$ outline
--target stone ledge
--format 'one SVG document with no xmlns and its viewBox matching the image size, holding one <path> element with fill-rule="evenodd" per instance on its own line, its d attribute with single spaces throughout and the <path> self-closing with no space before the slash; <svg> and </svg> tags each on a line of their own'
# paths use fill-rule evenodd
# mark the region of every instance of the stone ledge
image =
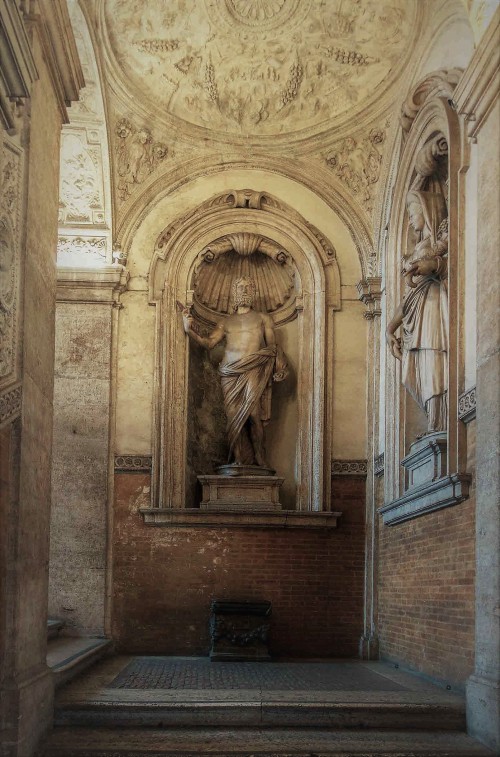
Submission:
<svg viewBox="0 0 500 757">
<path fill-rule="evenodd" d="M 280 511 L 261 512 L 239 511 L 236 506 L 233 511 L 227 510 L 201 510 L 197 508 L 141 508 L 140 512 L 146 525 L 184 527 L 224 527 L 247 528 L 285 528 L 290 529 L 303 528 L 317 530 L 329 530 L 337 527 L 337 521 L 342 516 L 342 512 L 310 512 Z"/>
<path fill-rule="evenodd" d="M 467 474 L 453 474 L 412 489 L 399 498 L 379 508 L 378 512 L 382 515 L 384 525 L 394 525 L 446 507 L 455 505 L 465 500 L 468 496 L 471 477 Z"/>
</svg>

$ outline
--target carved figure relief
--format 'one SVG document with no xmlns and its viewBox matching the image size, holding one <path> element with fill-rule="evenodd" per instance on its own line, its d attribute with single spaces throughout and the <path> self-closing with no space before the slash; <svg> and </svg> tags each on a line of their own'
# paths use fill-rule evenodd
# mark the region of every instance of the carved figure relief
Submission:
<svg viewBox="0 0 500 757">
<path fill-rule="evenodd" d="M 153 137 L 149 129 L 143 128 L 136 130 L 126 118 L 122 118 L 117 124 L 115 132 L 118 139 L 116 147 L 117 158 L 118 188 L 120 199 L 124 200 L 130 195 L 133 185 L 142 183 L 168 155 L 168 148 L 163 142 L 153 142 Z"/>
<path fill-rule="evenodd" d="M 59 224 L 91 224 L 104 222 L 104 211 L 102 165 L 100 145 L 94 146 L 90 143 L 85 129 L 63 131 L 61 145 L 61 162 L 62 166 L 60 177 Z"/>
<path fill-rule="evenodd" d="M 331 152 L 326 158 L 326 165 L 334 171 L 336 175 L 351 191 L 368 212 L 372 211 L 375 192 L 375 186 L 379 178 L 382 157 L 381 148 L 385 140 L 385 131 L 381 129 L 372 129 L 366 137 L 357 138 L 347 137 L 336 151 Z"/>
<path fill-rule="evenodd" d="M 393 356 L 402 362 L 402 380 L 405 387 L 426 414 L 428 432 L 446 431 L 447 425 L 448 295 L 447 291 L 448 217 L 447 203 L 448 147 L 445 137 L 441 133 L 427 143 L 418 153 L 415 164 L 415 176 L 406 199 L 410 225 L 416 233 L 416 244 L 402 257 L 402 272 L 405 282 L 405 290 L 403 298 L 387 328 L 387 341 Z M 396 337 L 396 331 L 402 327 L 402 337 Z"/>
<path fill-rule="evenodd" d="M 159 3 L 139 4 L 133 0 L 109 0 L 103 9 L 104 25 L 116 63 L 122 68 L 124 76 L 142 95 L 183 121 L 217 131 L 236 133 L 280 134 L 322 124 L 349 110 L 380 85 L 408 53 L 418 5 L 410 0 L 396 0 L 382 5 L 374 0 L 346 4 L 341 0 L 325 3 L 320 0 L 189 0 L 164 6 Z"/>
</svg>

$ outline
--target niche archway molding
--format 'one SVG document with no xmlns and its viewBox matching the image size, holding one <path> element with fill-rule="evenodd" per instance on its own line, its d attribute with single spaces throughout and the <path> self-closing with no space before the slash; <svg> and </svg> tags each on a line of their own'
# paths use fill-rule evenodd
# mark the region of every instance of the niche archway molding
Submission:
<svg viewBox="0 0 500 757">
<path fill-rule="evenodd" d="M 333 313 L 340 308 L 340 276 L 334 247 L 320 232 L 295 211 L 268 194 L 251 190 L 234 190 L 214 197 L 168 226 L 158 237 L 150 266 L 148 280 L 150 304 L 156 306 L 155 374 L 154 396 L 152 506 L 159 508 L 184 508 L 186 491 L 187 391 L 189 357 L 188 340 L 184 332 L 177 302 L 191 304 L 193 297 L 192 283 L 200 252 L 215 240 L 227 235 L 249 232 L 263 235 L 288 253 L 296 270 L 296 295 L 295 306 L 300 344 L 297 381 L 298 421 L 295 468 L 296 478 L 296 509 L 304 511 L 330 510 L 330 486 L 333 368 Z"/>
<path fill-rule="evenodd" d="M 464 216 L 463 199 L 463 184 L 466 165 L 463 155 L 458 116 L 450 105 L 450 98 L 438 91 L 420 106 L 411 121 L 401 153 L 394 189 L 394 199 L 389 230 L 386 290 L 387 294 L 387 313 L 393 313 L 402 296 L 402 279 L 400 271 L 400 253 L 405 247 L 408 231 L 406 196 L 411 183 L 417 153 L 435 134 L 443 133 L 448 145 L 448 182 L 449 250 L 448 287 L 449 331 L 448 378 L 447 477 L 452 494 L 445 498 L 437 489 L 436 504 L 430 500 L 427 510 L 458 503 L 467 497 L 470 477 L 466 474 L 465 429 L 458 419 L 458 391 L 463 382 L 464 367 L 460 347 L 464 307 L 464 279 L 463 275 L 464 243 L 461 228 Z M 405 434 L 406 403 L 411 402 L 401 383 L 401 366 L 389 357 L 386 370 L 387 408 L 393 408 L 393 412 L 386 412 L 385 496 L 388 508 L 397 503 L 405 490 L 405 481 L 400 462 L 407 452 Z M 420 512 L 409 508 L 409 517 Z"/>
</svg>

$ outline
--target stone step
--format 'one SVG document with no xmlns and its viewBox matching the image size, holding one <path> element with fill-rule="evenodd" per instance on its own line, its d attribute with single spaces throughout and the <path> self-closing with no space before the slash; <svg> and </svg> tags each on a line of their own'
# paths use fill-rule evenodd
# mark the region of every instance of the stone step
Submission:
<svg viewBox="0 0 500 757">
<path fill-rule="evenodd" d="M 435 701 L 415 703 L 402 693 L 401 701 L 377 702 L 355 701 L 344 702 L 334 701 L 306 692 L 286 702 L 286 693 L 267 693 L 263 697 L 248 695 L 235 701 L 234 694 L 226 701 L 208 694 L 202 698 L 198 696 L 183 700 L 180 693 L 163 692 L 163 701 L 155 693 L 141 701 L 96 701 L 57 703 L 55 711 L 55 726 L 67 726 L 136 728 L 206 727 L 307 727 L 345 729 L 374 729 L 378 728 L 465 731 L 465 712 L 463 701 L 443 704 Z"/>
<path fill-rule="evenodd" d="M 58 637 L 48 640 L 46 663 L 53 673 L 55 687 L 58 688 L 71 680 L 80 673 L 101 659 L 112 651 L 112 643 L 109 639 L 81 637 Z"/>
<path fill-rule="evenodd" d="M 47 639 L 49 640 L 57 637 L 59 633 L 65 625 L 65 622 L 62 620 L 54 618 L 48 618 L 47 623 Z"/>
<path fill-rule="evenodd" d="M 289 727 L 285 729 L 231 729 L 209 728 L 131 729 L 107 728 L 55 728 L 39 757 L 125 757 L 199 757 L 205 755 L 214 757 L 493 757 L 493 753 L 465 735 L 457 732 L 439 731 L 327 730 Z"/>
</svg>

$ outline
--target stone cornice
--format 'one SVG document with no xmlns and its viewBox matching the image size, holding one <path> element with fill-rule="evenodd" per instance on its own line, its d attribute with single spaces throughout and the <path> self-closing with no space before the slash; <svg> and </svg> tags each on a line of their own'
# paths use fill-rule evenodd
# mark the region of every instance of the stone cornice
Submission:
<svg viewBox="0 0 500 757">
<path fill-rule="evenodd" d="M 475 51 L 467 68 L 464 72 L 456 88 L 454 95 L 454 100 L 459 114 L 465 116 L 467 123 L 467 134 L 469 138 L 475 140 L 497 99 L 500 89 L 500 6 L 496 12 L 487 30 Z"/>
<path fill-rule="evenodd" d="M 292 529 L 303 528 L 315 530 L 329 530 L 337 528 L 337 523 L 342 514 L 341 512 L 305 512 L 291 511 L 257 512 L 245 511 L 237 512 L 231 511 L 201 510 L 197 508 L 141 508 L 140 512 L 146 525 L 195 528 L 201 527 L 216 528 L 265 528 Z"/>
<path fill-rule="evenodd" d="M 79 98 L 79 90 L 86 86 L 77 50 L 67 6 L 65 0 L 38 0 L 37 13 L 24 14 L 26 21 L 37 29 L 43 52 L 43 56 L 48 69 L 58 104 L 63 123 L 70 123 L 66 107 Z"/>
<path fill-rule="evenodd" d="M 120 296 L 126 289 L 130 274 L 122 265 L 117 264 L 109 266 L 104 266 L 100 268 L 57 268 L 57 301 L 62 302 L 108 304 L 114 305 L 118 304 Z"/>
<path fill-rule="evenodd" d="M 29 97 L 32 85 L 38 76 L 29 41 L 21 14 L 16 3 L 12 2 L 0 3 L 0 34 L 1 54 L 0 77 L 0 115 L 2 126 L 10 132 L 15 130 L 15 102 Z"/>
</svg>

